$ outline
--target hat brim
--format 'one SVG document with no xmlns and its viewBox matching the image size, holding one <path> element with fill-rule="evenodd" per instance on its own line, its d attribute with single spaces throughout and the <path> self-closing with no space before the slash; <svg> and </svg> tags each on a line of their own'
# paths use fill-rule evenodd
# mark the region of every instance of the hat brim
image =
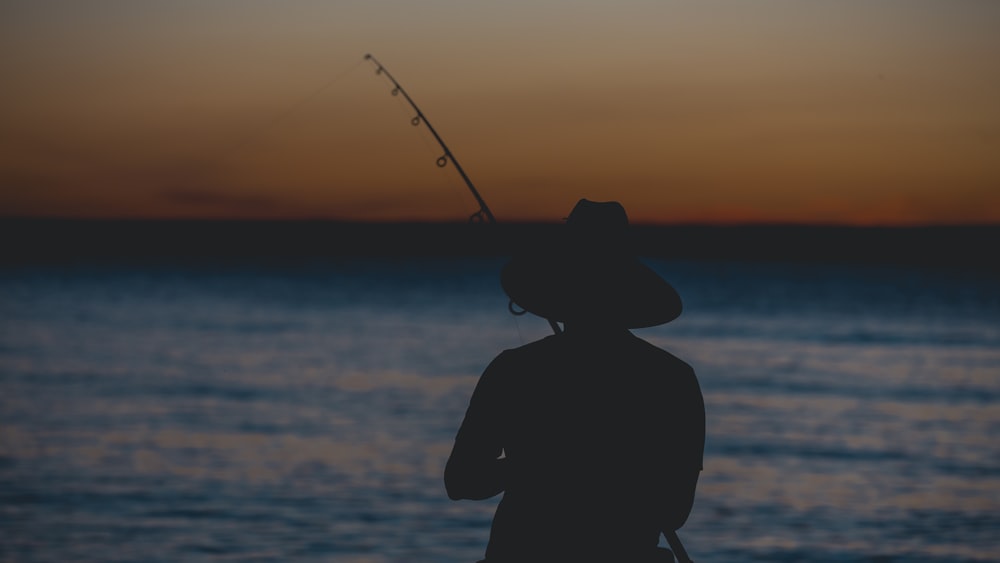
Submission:
<svg viewBox="0 0 1000 563">
<path fill-rule="evenodd" d="M 540 253 L 512 258 L 501 271 L 501 286 L 516 305 L 534 314 L 553 321 L 598 323 L 626 328 L 643 328 L 664 324 L 677 318 L 682 313 L 682 302 L 676 290 L 665 280 L 635 257 L 615 255 L 602 257 Z"/>
</svg>

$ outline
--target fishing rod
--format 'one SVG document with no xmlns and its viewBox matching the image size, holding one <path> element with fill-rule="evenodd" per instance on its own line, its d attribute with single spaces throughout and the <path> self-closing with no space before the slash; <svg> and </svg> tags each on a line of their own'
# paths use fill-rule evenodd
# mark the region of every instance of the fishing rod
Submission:
<svg viewBox="0 0 1000 563">
<path fill-rule="evenodd" d="M 392 96 L 402 95 L 407 102 L 417 114 L 410 120 L 413 126 L 424 124 L 445 153 L 436 160 L 437 166 L 444 167 L 451 162 L 462 178 L 479 205 L 479 210 L 470 217 L 470 221 L 479 222 L 485 221 L 495 225 L 496 220 L 493 214 L 451 151 L 423 113 L 409 95 L 381 63 L 370 54 L 366 54 L 364 58 L 376 65 L 376 75 L 384 74 L 392 83 L 394 87 L 391 92 Z"/>
<path fill-rule="evenodd" d="M 676 558 L 678 563 L 695 563 L 690 558 L 681 542 L 679 537 L 675 531 L 663 532 L 663 533 L 672 551 Z"/>
<path fill-rule="evenodd" d="M 440 167 L 445 167 L 450 161 L 459 173 L 479 205 L 479 210 L 470 216 L 470 220 L 474 222 L 487 222 L 491 224 L 496 224 L 496 220 L 488 206 L 443 140 L 413 100 L 396 80 L 381 63 L 370 54 L 366 54 L 364 60 L 370 60 L 376 67 L 376 75 L 385 75 L 392 83 L 394 87 L 390 94 L 397 97 L 400 93 L 417 114 L 410 120 L 413 126 L 424 124 L 434 137 L 444 152 L 442 156 L 437 159 L 436 164 Z M 694 563 L 689 557 L 684 547 L 675 531 L 663 531 L 664 536 L 677 559 L 678 563 Z M 547 319 L 551 327 L 556 334 L 562 333 L 562 329 L 555 320 Z M 514 310 L 513 300 L 508 305 L 509 311 L 517 316 L 527 312 Z"/>
<path fill-rule="evenodd" d="M 392 83 L 394 87 L 391 91 L 392 95 L 396 96 L 401 94 L 417 114 L 410 120 L 413 126 L 424 124 L 445 153 L 437 159 L 436 164 L 440 167 L 444 167 L 450 161 L 459 173 L 479 205 L 479 210 L 470 216 L 470 222 L 487 222 L 491 224 L 496 224 L 495 217 L 482 197 L 443 140 L 420 109 L 399 83 L 378 60 L 370 54 L 366 54 L 364 58 L 371 61 L 376 67 L 376 75 L 385 75 Z M 526 310 L 516 310 L 512 299 L 508 304 L 508 309 L 513 315 L 518 316 L 525 314 Z M 562 329 L 555 320 L 547 319 L 550 326 L 556 334 L 562 333 Z"/>
</svg>

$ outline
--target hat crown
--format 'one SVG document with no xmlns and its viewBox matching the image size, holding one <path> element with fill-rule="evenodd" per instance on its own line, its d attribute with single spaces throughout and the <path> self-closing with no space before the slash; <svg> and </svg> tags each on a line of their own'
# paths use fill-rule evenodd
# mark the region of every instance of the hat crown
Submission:
<svg viewBox="0 0 1000 563">
<path fill-rule="evenodd" d="M 580 199 L 566 220 L 567 229 L 571 235 L 581 242 L 589 243 L 588 245 L 608 246 L 619 250 L 623 244 L 628 226 L 628 218 L 624 208 L 618 201 L 596 202 L 585 199 Z"/>
</svg>

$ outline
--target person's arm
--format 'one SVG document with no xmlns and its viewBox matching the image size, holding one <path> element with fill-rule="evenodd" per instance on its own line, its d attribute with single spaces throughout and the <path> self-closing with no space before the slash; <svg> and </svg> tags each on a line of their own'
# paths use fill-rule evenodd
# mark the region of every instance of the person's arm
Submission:
<svg viewBox="0 0 1000 563">
<path fill-rule="evenodd" d="M 678 431 L 674 433 L 674 440 L 669 446 L 672 450 L 676 464 L 667 481 L 665 496 L 663 519 L 661 530 L 672 531 L 679 529 L 684 525 L 693 507 L 698 478 L 703 466 L 706 426 L 704 400 L 695 374 L 691 369 L 685 376 L 676 410 L 681 416 L 677 421 Z"/>
<path fill-rule="evenodd" d="M 465 499 L 480 500 L 492 497 L 505 489 L 507 459 L 499 459 L 503 451 L 499 433 L 499 416 L 501 401 L 498 385 L 503 379 L 501 354 L 485 370 L 473 394 L 463 422 L 457 434 L 453 449 L 445 467 L 444 480 L 448 496 L 453 500 Z"/>
<path fill-rule="evenodd" d="M 663 514 L 663 518 L 660 529 L 664 531 L 676 531 L 684 525 L 693 507 L 698 478 L 701 470 L 697 469 L 689 469 L 684 471 L 678 471 L 672 477 L 666 495 L 665 510 Z"/>
</svg>

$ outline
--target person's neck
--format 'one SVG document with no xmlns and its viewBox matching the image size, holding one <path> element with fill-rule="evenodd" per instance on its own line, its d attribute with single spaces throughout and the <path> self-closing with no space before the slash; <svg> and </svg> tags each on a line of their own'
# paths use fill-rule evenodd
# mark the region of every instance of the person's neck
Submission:
<svg viewBox="0 0 1000 563">
<path fill-rule="evenodd" d="M 627 328 L 604 324 L 596 323 L 575 322 L 571 323 L 564 323 L 563 331 L 570 335 L 577 336 L 595 336 L 604 337 L 618 335 L 630 334 Z"/>
</svg>

